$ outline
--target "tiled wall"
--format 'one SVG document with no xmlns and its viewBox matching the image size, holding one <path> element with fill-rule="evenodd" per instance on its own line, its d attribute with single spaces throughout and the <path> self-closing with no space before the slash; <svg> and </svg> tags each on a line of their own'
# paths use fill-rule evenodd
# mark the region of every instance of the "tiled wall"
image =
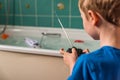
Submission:
<svg viewBox="0 0 120 80">
<path fill-rule="evenodd" d="M 60 19 L 62 23 L 65 28 L 75 28 L 80 29 L 84 28 L 82 26 L 82 19 L 80 18 L 80 14 L 78 8 L 78 0 L 0 0 L 0 24 L 7 24 L 7 20 L 8 20 L 8 24 L 11 25 L 27 26 L 36 27 L 56 27 L 54 28 L 58 27 L 59 29 L 60 25 L 61 24 L 59 24 L 57 19 L 55 13 L 56 12 Z M 63 5 L 59 7 L 58 6 L 59 3 L 62 3 Z M 9 13 L 7 18 L 6 13 Z"/>
</svg>

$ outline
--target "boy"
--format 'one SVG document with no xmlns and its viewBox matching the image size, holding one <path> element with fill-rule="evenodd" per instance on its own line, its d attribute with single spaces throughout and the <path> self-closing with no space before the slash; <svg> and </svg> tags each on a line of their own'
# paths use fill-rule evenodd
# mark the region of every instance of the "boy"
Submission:
<svg viewBox="0 0 120 80">
<path fill-rule="evenodd" d="M 84 54 L 79 57 L 78 58 L 77 53 L 75 49 L 73 48 L 71 53 L 66 52 L 64 49 L 61 49 L 60 52 L 63 56 L 64 61 L 68 66 L 70 70 L 70 75 L 68 78 L 68 80 L 120 80 L 120 41 L 120 0 L 79 0 L 79 4 L 78 2 L 80 13 L 81 11 L 81 16 L 83 20 L 83 25 L 85 30 L 90 36 L 96 40 L 100 40 L 100 49 L 97 50 L 93 52 L 89 52 L 89 54 Z"/>
</svg>

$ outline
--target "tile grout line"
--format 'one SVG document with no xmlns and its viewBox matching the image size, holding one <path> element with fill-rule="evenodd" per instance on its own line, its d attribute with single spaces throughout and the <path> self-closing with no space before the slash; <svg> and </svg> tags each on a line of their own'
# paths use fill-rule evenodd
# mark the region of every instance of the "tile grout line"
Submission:
<svg viewBox="0 0 120 80">
<path fill-rule="evenodd" d="M 35 20 L 35 25 L 38 26 L 38 16 L 37 14 L 38 10 L 37 12 L 38 7 L 37 4 L 37 0 L 35 0 L 35 16 L 36 22 Z"/>
<path fill-rule="evenodd" d="M 6 17 L 7 9 L 7 0 L 4 0 L 4 4 L 6 4 L 5 7 L 6 5 L 5 12 L 4 16 L 5 14 L 5 22 L 6 20 L 7 15 Z"/>
<path fill-rule="evenodd" d="M 51 17 L 51 15 L 37 15 L 37 17 Z M 21 15 L 23 16 L 34 17 L 34 15 Z M 77 18 L 81 16 L 71 16 L 71 18 L 74 17 L 72 18 Z M 64 18 L 66 17 L 70 17 L 68 16 L 66 16 L 62 15 L 64 16 L 59 16 Z M 15 16 L 22 16 L 17 14 L 16 14 Z M 13 16 L 13 14 L 8 15 L 11 16 Z M 0 16 L 4 16 L 5 15 L 0 15 Z M 54 17 L 55 17 L 55 16 L 54 15 Z"/>
<path fill-rule="evenodd" d="M 22 11 L 22 7 L 21 0 L 19 0 L 19 4 L 20 14 L 21 19 L 20 22 L 21 20 L 21 25 L 23 25 L 23 18 Z"/>
<path fill-rule="evenodd" d="M 52 15 L 51 14 L 52 17 L 52 21 L 51 19 L 52 23 L 52 26 L 50 27 L 54 27 L 54 0 L 51 1 L 51 7 L 52 5 L 51 9 L 52 7 L 52 13 L 51 11 Z"/>
<path fill-rule="evenodd" d="M 71 28 L 71 0 L 70 0 L 69 9 L 69 26 L 67 27 Z"/>
</svg>

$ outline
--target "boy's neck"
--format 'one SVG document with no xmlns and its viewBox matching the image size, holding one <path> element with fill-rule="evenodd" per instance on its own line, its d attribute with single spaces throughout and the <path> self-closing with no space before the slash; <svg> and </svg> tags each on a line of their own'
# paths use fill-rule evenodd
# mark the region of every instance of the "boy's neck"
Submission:
<svg viewBox="0 0 120 80">
<path fill-rule="evenodd" d="M 101 28 L 100 33 L 100 44 L 101 48 L 103 46 L 112 46 L 117 48 L 120 49 L 120 27 L 111 25 L 107 24 L 109 25 L 105 25 L 105 26 Z"/>
</svg>

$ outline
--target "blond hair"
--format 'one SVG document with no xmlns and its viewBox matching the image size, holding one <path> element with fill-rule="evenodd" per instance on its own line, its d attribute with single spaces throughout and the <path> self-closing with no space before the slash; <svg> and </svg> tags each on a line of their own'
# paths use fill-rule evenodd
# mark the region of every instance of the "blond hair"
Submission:
<svg viewBox="0 0 120 80">
<path fill-rule="evenodd" d="M 85 14 L 88 19 L 88 16 L 87 11 L 90 10 L 91 10 L 98 13 L 106 20 L 111 23 L 115 25 L 120 26 L 120 0 L 79 0 L 79 4 L 78 2 L 79 7 Z"/>
</svg>

